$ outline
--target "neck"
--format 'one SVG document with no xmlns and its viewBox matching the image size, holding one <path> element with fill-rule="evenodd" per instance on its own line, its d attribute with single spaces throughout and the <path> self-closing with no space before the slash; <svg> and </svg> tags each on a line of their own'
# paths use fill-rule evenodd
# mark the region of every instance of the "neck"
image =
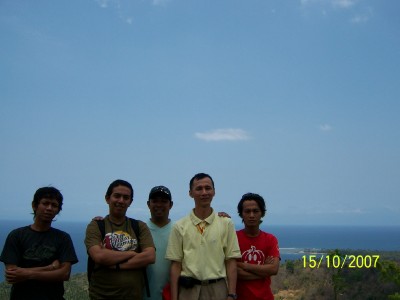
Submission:
<svg viewBox="0 0 400 300">
<path fill-rule="evenodd" d="M 256 227 L 246 227 L 245 225 L 244 231 L 246 235 L 251 237 L 255 237 L 259 235 L 260 231 L 258 226 Z"/>
<path fill-rule="evenodd" d="M 151 219 L 150 217 L 151 222 L 155 224 L 156 225 L 161 228 L 162 227 L 163 227 L 169 223 L 170 223 L 170 219 L 166 218 L 156 218 L 152 217 Z"/>
<path fill-rule="evenodd" d="M 211 207 L 195 207 L 194 209 L 194 213 L 199 219 L 203 220 L 210 216 L 212 214 L 213 210 Z"/>
<path fill-rule="evenodd" d="M 51 228 L 51 221 L 50 223 L 40 222 L 35 219 L 34 223 L 31 225 L 31 229 L 35 230 L 36 231 L 42 232 L 47 231 Z"/>
<path fill-rule="evenodd" d="M 115 216 L 109 215 L 108 217 L 109 221 L 115 224 L 121 224 L 126 220 L 126 216 Z"/>
</svg>

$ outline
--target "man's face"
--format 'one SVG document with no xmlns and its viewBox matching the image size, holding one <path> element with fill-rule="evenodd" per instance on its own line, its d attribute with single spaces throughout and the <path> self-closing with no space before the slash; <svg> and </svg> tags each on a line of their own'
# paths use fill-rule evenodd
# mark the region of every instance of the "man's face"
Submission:
<svg viewBox="0 0 400 300">
<path fill-rule="evenodd" d="M 132 202 L 131 197 L 131 191 L 128 187 L 119 185 L 121 186 L 114 187 L 112 194 L 108 197 L 106 197 L 106 202 L 108 203 L 109 207 L 109 211 L 111 215 L 120 217 L 126 215 L 126 212 Z"/>
<path fill-rule="evenodd" d="M 243 202 L 243 208 L 242 215 L 243 221 L 246 227 L 259 227 L 260 221 L 262 217 L 262 212 L 259 207 L 256 201 L 254 200 L 247 200 Z"/>
<path fill-rule="evenodd" d="M 168 219 L 169 215 L 169 212 L 172 207 L 172 202 L 167 197 L 160 194 L 158 195 L 156 194 L 147 202 L 152 218 L 163 219 Z"/>
<path fill-rule="evenodd" d="M 42 221 L 47 223 L 51 223 L 55 216 L 59 213 L 60 209 L 59 208 L 59 204 L 57 200 L 53 199 L 46 198 L 42 198 L 39 202 L 37 206 L 38 207 L 32 206 L 32 207 L 35 213 L 35 218 Z"/>
<path fill-rule="evenodd" d="M 194 180 L 191 188 L 189 192 L 190 197 L 191 197 L 195 200 L 196 206 L 205 207 L 210 206 L 213 198 L 215 194 L 215 191 L 210 178 L 206 177 L 198 180 Z"/>
</svg>

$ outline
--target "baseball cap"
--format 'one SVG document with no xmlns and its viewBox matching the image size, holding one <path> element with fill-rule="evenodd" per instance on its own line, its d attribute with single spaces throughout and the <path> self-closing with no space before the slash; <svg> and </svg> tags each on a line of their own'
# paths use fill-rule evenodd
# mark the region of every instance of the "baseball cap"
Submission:
<svg viewBox="0 0 400 300">
<path fill-rule="evenodd" d="M 150 199 L 157 194 L 163 194 L 163 196 L 166 196 L 169 200 L 173 200 L 171 198 L 171 193 L 169 189 L 167 187 L 163 186 L 156 186 L 152 188 L 149 194 L 149 199 Z"/>
</svg>

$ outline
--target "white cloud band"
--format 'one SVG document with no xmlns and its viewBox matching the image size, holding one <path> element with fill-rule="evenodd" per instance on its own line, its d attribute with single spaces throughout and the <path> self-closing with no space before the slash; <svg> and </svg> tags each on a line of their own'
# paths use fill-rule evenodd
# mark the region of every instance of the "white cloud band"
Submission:
<svg viewBox="0 0 400 300">
<path fill-rule="evenodd" d="M 232 141 L 247 140 L 250 138 L 247 132 L 241 129 L 227 128 L 229 129 L 217 129 L 207 132 L 199 132 L 195 133 L 196 138 L 207 141 Z"/>
</svg>

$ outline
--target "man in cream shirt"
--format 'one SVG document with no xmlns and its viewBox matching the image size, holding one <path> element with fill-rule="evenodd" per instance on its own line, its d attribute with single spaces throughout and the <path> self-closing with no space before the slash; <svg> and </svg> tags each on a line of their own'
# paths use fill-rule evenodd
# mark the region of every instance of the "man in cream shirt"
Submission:
<svg viewBox="0 0 400 300">
<path fill-rule="evenodd" d="M 212 208 L 211 203 L 215 194 L 214 183 L 210 175 L 203 173 L 198 173 L 190 181 L 189 195 L 194 199 L 195 207 L 190 214 L 176 222 L 171 232 L 166 254 L 166 258 L 171 261 L 171 300 L 227 300 L 236 299 L 236 282 L 237 276 L 236 259 L 241 257 L 233 221 L 228 218 L 219 218 Z"/>
</svg>

